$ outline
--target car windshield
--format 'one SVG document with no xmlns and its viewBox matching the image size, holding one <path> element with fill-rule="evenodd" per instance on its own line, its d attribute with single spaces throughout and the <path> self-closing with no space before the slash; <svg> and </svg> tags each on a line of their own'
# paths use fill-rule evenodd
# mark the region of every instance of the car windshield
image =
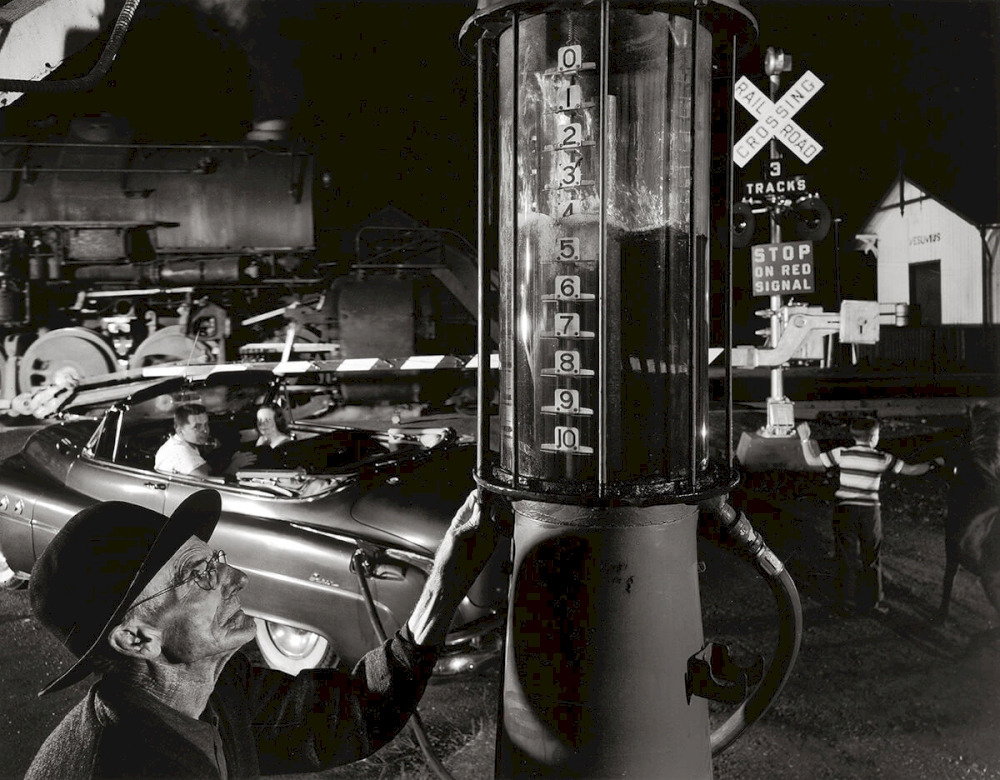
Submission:
<svg viewBox="0 0 1000 780">
<path fill-rule="evenodd" d="M 172 419 L 175 408 L 182 404 L 202 404 L 211 418 L 224 418 L 239 422 L 253 420 L 257 406 L 266 400 L 271 388 L 268 382 L 250 381 L 225 383 L 183 386 L 179 388 L 171 383 L 166 384 L 161 393 L 144 397 L 130 405 L 125 414 L 125 426 L 149 420 L 163 420 Z"/>
</svg>

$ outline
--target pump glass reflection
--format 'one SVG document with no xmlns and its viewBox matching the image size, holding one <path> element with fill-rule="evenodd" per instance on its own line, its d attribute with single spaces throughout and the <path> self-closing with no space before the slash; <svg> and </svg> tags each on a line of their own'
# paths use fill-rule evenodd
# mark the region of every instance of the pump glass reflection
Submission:
<svg viewBox="0 0 1000 780">
<path fill-rule="evenodd" d="M 546 480 L 630 480 L 644 477 L 689 478 L 692 457 L 701 469 L 707 462 L 707 438 L 690 433 L 707 431 L 707 392 L 690 381 L 707 375 L 708 312 L 706 286 L 710 140 L 711 34 L 693 35 L 693 21 L 680 16 L 616 9 L 609 18 L 607 95 L 602 96 L 600 11 L 586 10 L 525 18 L 502 34 L 499 49 L 500 125 L 500 261 L 503 308 L 501 359 L 515 370 L 503 372 L 501 468 L 515 474 Z"/>
</svg>

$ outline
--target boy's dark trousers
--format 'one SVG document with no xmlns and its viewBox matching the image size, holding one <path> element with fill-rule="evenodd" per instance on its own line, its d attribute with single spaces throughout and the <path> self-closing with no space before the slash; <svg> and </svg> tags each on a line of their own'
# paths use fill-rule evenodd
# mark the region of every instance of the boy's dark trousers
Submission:
<svg viewBox="0 0 1000 780">
<path fill-rule="evenodd" d="M 845 504 L 838 504 L 833 513 L 834 543 L 838 569 L 838 585 L 840 604 L 843 608 L 861 613 L 870 612 L 883 598 L 881 559 L 882 527 L 879 505 L 867 506 Z"/>
</svg>

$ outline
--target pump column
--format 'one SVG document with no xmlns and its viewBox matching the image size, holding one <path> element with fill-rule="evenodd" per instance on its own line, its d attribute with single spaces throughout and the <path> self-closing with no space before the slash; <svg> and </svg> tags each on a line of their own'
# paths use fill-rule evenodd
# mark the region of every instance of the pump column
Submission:
<svg viewBox="0 0 1000 780">
<path fill-rule="evenodd" d="M 697 504 L 730 490 L 736 478 L 731 466 L 709 457 L 707 387 L 712 65 L 714 40 L 727 47 L 755 24 L 737 2 L 645 3 L 640 10 L 608 0 L 543 6 L 507 0 L 483 0 L 463 32 L 476 29 L 480 77 L 480 222 L 481 285 L 495 267 L 500 279 L 499 458 L 485 457 L 482 442 L 488 440 L 481 411 L 478 480 L 482 488 L 509 496 L 514 505 L 514 552 L 498 739 L 497 778 L 650 778 L 705 780 L 712 775 L 708 705 L 691 679 L 692 660 L 704 651 L 696 552 Z M 480 377 L 480 409 L 489 382 Z"/>
</svg>

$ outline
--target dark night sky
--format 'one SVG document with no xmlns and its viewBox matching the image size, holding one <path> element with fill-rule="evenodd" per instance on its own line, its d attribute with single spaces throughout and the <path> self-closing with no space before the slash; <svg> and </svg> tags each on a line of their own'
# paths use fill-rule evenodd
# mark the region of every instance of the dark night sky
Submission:
<svg viewBox="0 0 1000 780">
<path fill-rule="evenodd" d="M 54 115 L 60 128 L 70 115 L 107 112 L 129 117 L 139 140 L 239 140 L 249 128 L 256 100 L 294 113 L 297 131 L 316 142 L 335 177 L 330 222 L 346 226 L 392 202 L 432 226 L 456 228 L 471 238 L 475 230 L 475 64 L 460 53 L 456 35 L 475 6 L 471 3 L 320 3 L 303 0 L 265 0 L 244 4 L 205 0 L 201 4 L 145 0 L 106 85 L 84 95 L 29 96 L 5 112 L 6 133 L 19 134 L 25 123 Z M 795 119 L 826 148 L 808 168 L 789 157 L 789 169 L 802 172 L 844 219 L 844 231 L 854 231 L 891 182 L 903 157 L 906 174 L 977 222 L 998 221 L 998 61 L 996 53 L 1000 3 L 953 0 L 910 2 L 746 2 L 761 26 L 758 45 L 742 62 L 741 71 L 766 91 L 761 52 L 770 45 L 792 54 L 795 68 L 782 80 L 782 90 L 809 68 L 827 83 Z M 98 52 L 99 40 L 58 75 L 86 71 Z M 751 163 L 741 174 L 743 179 L 761 178 L 760 164 Z M 749 128 L 748 114 L 737 106 L 739 130 Z"/>
<path fill-rule="evenodd" d="M 826 82 L 824 89 L 795 117 L 824 147 L 824 152 L 803 171 L 829 202 L 838 201 L 847 228 L 861 221 L 887 188 L 898 170 L 901 156 L 905 174 L 977 222 L 997 221 L 998 117 L 998 64 L 996 48 L 1000 7 L 996 2 L 925 1 L 882 3 L 807 2 L 754 2 L 760 26 L 760 47 L 775 46 L 792 54 L 795 68 L 781 84 L 789 84 L 807 68 Z M 749 55 L 744 61 L 744 72 L 763 88 L 761 56 Z"/>
</svg>

